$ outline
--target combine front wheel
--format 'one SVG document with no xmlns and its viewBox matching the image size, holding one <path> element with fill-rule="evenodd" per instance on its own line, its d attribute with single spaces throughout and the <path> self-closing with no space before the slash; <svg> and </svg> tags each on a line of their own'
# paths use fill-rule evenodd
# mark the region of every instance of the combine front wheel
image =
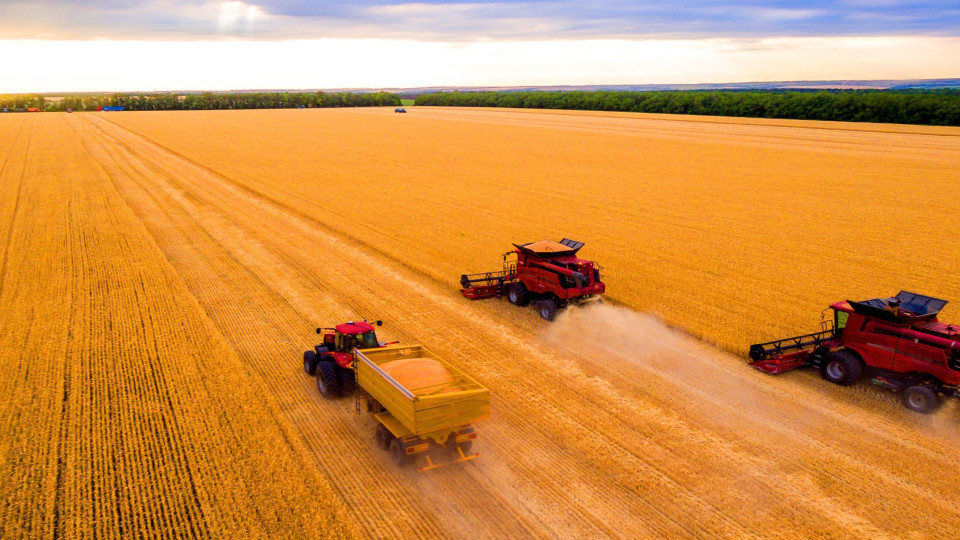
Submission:
<svg viewBox="0 0 960 540">
<path fill-rule="evenodd" d="M 528 292 L 525 286 L 521 281 L 507 285 L 507 298 L 508 302 L 519 307 L 526 306 L 530 301 Z"/>
<path fill-rule="evenodd" d="M 842 350 L 830 354 L 827 360 L 821 367 L 821 373 L 822 377 L 829 381 L 839 385 L 848 386 L 852 384 L 858 380 L 862 373 L 862 367 L 858 358 L 852 353 L 846 350 Z"/>
<path fill-rule="evenodd" d="M 936 392 L 929 386 L 918 385 L 907 388 L 903 393 L 902 397 L 904 405 L 909 409 L 922 414 L 929 414 L 938 408 L 939 402 Z"/>
</svg>

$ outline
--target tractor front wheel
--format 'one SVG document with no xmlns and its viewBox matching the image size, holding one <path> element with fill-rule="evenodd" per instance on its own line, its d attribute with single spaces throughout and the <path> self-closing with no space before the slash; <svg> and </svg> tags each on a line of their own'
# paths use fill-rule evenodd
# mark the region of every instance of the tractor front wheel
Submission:
<svg viewBox="0 0 960 540">
<path fill-rule="evenodd" d="M 311 376 L 315 375 L 316 365 L 316 355 L 314 351 L 305 351 L 303 355 L 304 367 L 306 373 Z"/>
<path fill-rule="evenodd" d="M 554 321 L 558 312 L 558 306 L 556 302 L 551 299 L 540 301 L 539 306 L 540 317 L 548 321 Z"/>
<path fill-rule="evenodd" d="M 334 363 L 328 360 L 323 360 L 318 363 L 316 371 L 316 375 L 318 388 L 322 396 L 328 399 L 332 399 L 338 396 L 340 388 L 337 367 Z"/>
<path fill-rule="evenodd" d="M 821 370 L 821 374 L 823 378 L 831 382 L 844 386 L 849 386 L 858 380 L 862 373 L 862 366 L 857 356 L 846 350 L 842 350 L 830 354 L 825 363 L 822 364 Z"/>
<path fill-rule="evenodd" d="M 390 449 L 394 463 L 399 467 L 403 467 L 409 464 L 411 460 L 410 456 L 406 454 L 406 450 L 400 439 L 394 438 L 390 443 Z"/>
<path fill-rule="evenodd" d="M 530 301 L 528 292 L 525 286 L 522 282 L 508 284 L 507 291 L 507 298 L 508 302 L 519 307 L 522 307 L 528 305 Z"/>
<path fill-rule="evenodd" d="M 907 388 L 903 393 L 902 398 L 904 406 L 913 411 L 924 414 L 928 414 L 936 410 L 939 406 L 939 402 L 936 391 L 928 386 L 918 385 Z"/>
</svg>

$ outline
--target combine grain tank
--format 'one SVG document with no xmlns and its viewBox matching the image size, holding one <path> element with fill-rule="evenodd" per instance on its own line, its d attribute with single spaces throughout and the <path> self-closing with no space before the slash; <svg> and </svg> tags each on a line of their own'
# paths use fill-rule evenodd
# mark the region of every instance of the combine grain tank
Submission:
<svg viewBox="0 0 960 540">
<path fill-rule="evenodd" d="M 376 440 L 379 448 L 391 452 L 394 462 L 400 466 L 406 465 L 422 455 L 424 463 L 417 470 L 422 471 L 453 463 L 475 459 L 479 454 L 470 452 L 476 433 L 473 423 L 489 418 L 490 391 L 471 377 L 438 357 L 421 345 L 396 345 L 379 348 L 356 350 L 354 367 L 361 392 L 358 396 L 358 411 L 360 401 L 366 401 L 367 409 L 377 421 Z"/>
</svg>

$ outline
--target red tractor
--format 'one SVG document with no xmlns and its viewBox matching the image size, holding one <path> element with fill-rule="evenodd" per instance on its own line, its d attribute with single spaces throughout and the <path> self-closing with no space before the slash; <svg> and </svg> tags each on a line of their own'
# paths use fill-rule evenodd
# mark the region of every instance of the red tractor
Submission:
<svg viewBox="0 0 960 540">
<path fill-rule="evenodd" d="M 542 241 L 520 245 L 514 244 L 516 249 L 503 253 L 503 270 L 476 274 L 461 275 L 462 294 L 467 298 L 473 300 L 505 296 L 510 303 L 521 307 L 532 303 L 537 306 L 542 318 L 552 322 L 561 309 L 572 303 L 579 303 L 591 300 L 598 300 L 605 291 L 605 285 L 601 282 L 600 266 L 597 262 L 581 259 L 576 256 L 584 244 L 565 238 L 559 242 Z"/>
<path fill-rule="evenodd" d="M 947 302 L 942 300 L 901 290 L 895 297 L 858 302 L 844 301 L 831 304 L 833 320 L 823 320 L 823 331 L 750 346 L 751 365 L 769 374 L 778 374 L 807 365 L 819 369 L 823 378 L 840 385 L 851 385 L 866 374 L 876 384 L 902 393 L 903 404 L 912 411 L 929 414 L 940 405 L 939 397 L 960 398 L 960 326 L 938 322 L 937 315 Z"/>
<path fill-rule="evenodd" d="M 358 349 L 378 348 L 393 343 L 383 343 L 378 341 L 374 326 L 366 321 L 357 322 L 351 321 L 332 328 L 317 328 L 316 332 L 323 335 L 323 343 L 315 346 L 313 350 L 305 351 L 303 355 L 304 367 L 307 374 L 316 377 L 319 391 L 325 398 L 332 399 L 341 395 L 346 396 L 353 394 L 356 384 L 353 366 L 354 357 L 353 350 Z M 375 326 L 382 326 L 382 321 L 377 320 Z"/>
</svg>

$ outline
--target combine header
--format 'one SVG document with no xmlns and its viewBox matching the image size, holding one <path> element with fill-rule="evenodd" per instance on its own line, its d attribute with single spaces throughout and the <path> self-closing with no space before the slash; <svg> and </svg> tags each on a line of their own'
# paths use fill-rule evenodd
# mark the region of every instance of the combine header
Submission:
<svg viewBox="0 0 960 540">
<path fill-rule="evenodd" d="M 510 303 L 521 307 L 532 303 L 537 306 L 542 318 L 553 322 L 559 310 L 571 303 L 580 303 L 591 300 L 597 300 L 605 291 L 605 285 L 601 282 L 600 266 L 597 262 L 581 259 L 576 256 L 584 244 L 565 238 L 559 242 L 543 241 L 519 245 L 514 243 L 516 249 L 503 253 L 503 270 L 461 276 L 462 293 L 466 298 L 474 300 L 505 296 Z"/>
<path fill-rule="evenodd" d="M 751 366 L 770 374 L 777 374 L 807 366 L 819 369 L 822 377 L 836 384 L 851 385 L 867 373 L 873 383 L 901 393 L 905 407 L 917 412 L 930 413 L 940 405 L 939 395 L 949 398 L 960 397 L 960 326 L 939 322 L 937 316 L 946 301 L 901 290 L 895 297 L 857 302 L 845 301 L 832 304 L 833 320 L 823 320 L 823 329 L 819 332 L 753 345 L 750 349 Z"/>
</svg>

